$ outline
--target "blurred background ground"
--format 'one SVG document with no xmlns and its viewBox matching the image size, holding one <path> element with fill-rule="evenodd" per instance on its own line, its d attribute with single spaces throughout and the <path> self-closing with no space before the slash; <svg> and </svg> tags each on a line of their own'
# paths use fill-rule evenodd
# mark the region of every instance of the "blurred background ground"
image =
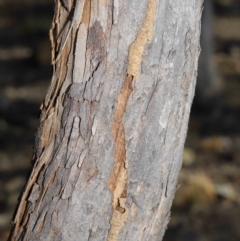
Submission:
<svg viewBox="0 0 240 241">
<path fill-rule="evenodd" d="M 218 72 L 223 81 L 223 91 L 220 97 L 208 106 L 194 105 L 191 115 L 187 140 L 185 146 L 183 168 L 180 174 L 178 189 L 172 210 L 171 220 L 164 241 L 235 241 L 240 240 L 240 230 L 239 225 L 240 217 L 240 144 L 240 0 L 214 0 L 215 15 L 214 20 L 215 52 L 213 57 L 216 62 Z M 53 13 L 53 0 L 24 0 L 20 1 L 12 0 L 0 0 L 0 241 L 6 240 L 9 232 L 9 224 L 17 202 L 18 197 L 22 189 L 29 171 L 35 132 L 38 124 L 39 106 L 45 95 L 51 78 L 50 49 L 48 34 Z"/>
</svg>

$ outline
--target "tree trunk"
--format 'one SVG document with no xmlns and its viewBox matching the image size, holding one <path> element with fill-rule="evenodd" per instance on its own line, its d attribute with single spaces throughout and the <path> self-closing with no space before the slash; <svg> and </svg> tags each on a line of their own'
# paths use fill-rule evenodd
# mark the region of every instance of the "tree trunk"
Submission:
<svg viewBox="0 0 240 241">
<path fill-rule="evenodd" d="M 88 240 L 95 241 L 106 240 L 110 241 L 121 240 L 162 240 L 170 215 L 170 209 L 177 185 L 178 173 L 181 167 L 182 155 L 190 109 L 193 97 L 197 72 L 197 62 L 200 50 L 199 42 L 202 1 L 196 0 L 133 0 L 129 1 L 109 0 L 79 0 L 75 2 L 63 0 L 56 0 L 54 20 L 50 34 L 52 45 L 53 67 L 53 75 L 50 88 L 41 108 L 40 126 L 37 133 L 33 160 L 34 166 L 21 198 L 13 222 L 12 233 L 8 240 Z"/>
</svg>

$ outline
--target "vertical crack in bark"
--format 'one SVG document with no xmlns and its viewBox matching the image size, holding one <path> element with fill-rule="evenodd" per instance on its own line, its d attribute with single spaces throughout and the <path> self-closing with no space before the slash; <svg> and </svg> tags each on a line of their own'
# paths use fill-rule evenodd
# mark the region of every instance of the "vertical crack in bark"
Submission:
<svg viewBox="0 0 240 241">
<path fill-rule="evenodd" d="M 115 164 L 110 177 L 108 184 L 108 186 L 112 193 L 112 200 L 113 212 L 110 223 L 110 228 L 107 241 L 117 241 L 119 233 L 122 228 L 127 220 L 128 216 L 128 210 L 125 204 L 127 197 L 127 190 L 126 186 L 128 177 L 128 166 L 126 154 L 126 143 L 124 126 L 122 122 L 123 116 L 126 111 L 127 103 L 130 96 L 133 91 L 132 82 L 138 77 L 139 73 L 140 66 L 142 59 L 144 48 L 147 42 L 152 38 L 152 34 L 154 25 L 157 5 L 157 0 L 149 0 L 146 13 L 146 16 L 141 27 L 138 32 L 135 41 L 131 45 L 129 50 L 128 59 L 128 64 L 126 77 L 117 100 L 117 105 L 113 123 L 112 128 L 112 134 L 114 138 L 115 144 L 114 156 L 115 158 Z"/>
<path fill-rule="evenodd" d="M 122 119 L 126 109 L 128 99 L 133 90 L 132 86 L 133 76 L 127 75 L 124 83 L 118 97 L 116 110 L 112 127 L 112 132 L 115 142 L 115 148 L 114 153 L 115 161 L 115 165 L 112 171 L 111 176 L 109 180 L 108 186 L 111 191 L 113 196 L 112 199 L 113 212 L 112 217 L 110 222 L 111 226 L 108 237 L 108 241 L 113 241 L 118 240 L 118 235 L 120 231 L 127 219 L 128 215 L 128 211 L 125 205 L 127 195 L 126 184 L 128 176 L 127 165 L 126 152 L 125 133 L 123 124 Z"/>
</svg>

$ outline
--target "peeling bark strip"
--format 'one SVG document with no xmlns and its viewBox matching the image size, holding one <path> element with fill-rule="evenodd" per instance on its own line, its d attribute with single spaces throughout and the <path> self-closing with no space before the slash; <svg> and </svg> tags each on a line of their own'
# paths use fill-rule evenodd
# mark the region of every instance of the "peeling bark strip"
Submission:
<svg viewBox="0 0 240 241">
<path fill-rule="evenodd" d="M 127 194 L 126 185 L 128 176 L 125 143 L 125 133 L 123 124 L 122 119 L 126 109 L 128 99 L 133 90 L 132 86 L 133 76 L 127 76 L 123 85 L 117 101 L 117 105 L 112 128 L 112 132 L 115 142 L 115 152 L 114 150 L 115 164 L 111 176 L 109 180 L 108 186 L 111 191 L 113 196 L 112 199 L 113 214 L 110 222 L 111 226 L 108 237 L 108 241 L 118 240 L 118 235 L 120 231 L 127 219 L 128 215 L 128 211 L 125 205 Z"/>
<path fill-rule="evenodd" d="M 125 204 L 127 197 L 127 188 L 126 188 L 128 176 L 128 172 L 127 168 L 128 162 L 126 155 L 126 144 L 124 127 L 122 120 L 124 114 L 126 110 L 127 103 L 130 96 L 133 91 L 132 85 L 132 81 L 136 79 L 139 75 L 139 71 L 145 45 L 152 37 L 152 35 L 155 19 L 157 4 L 157 0 L 149 0 L 146 13 L 146 16 L 142 24 L 142 26 L 139 30 L 136 38 L 130 47 L 128 57 L 128 61 L 127 74 L 121 90 L 117 100 L 117 105 L 113 123 L 112 128 L 112 132 L 115 142 L 115 151 L 114 149 L 115 164 L 111 176 L 109 180 L 108 186 L 112 193 L 112 204 L 113 210 L 112 217 L 110 223 L 111 225 L 108 237 L 108 241 L 117 241 L 119 233 L 122 228 L 127 220 L 128 216 L 128 210 Z"/>
<path fill-rule="evenodd" d="M 152 39 L 152 36 L 155 19 L 156 18 L 157 0 L 149 0 L 146 15 L 146 17 L 143 22 L 142 26 L 138 32 L 137 36 L 135 40 L 130 47 L 128 58 L 128 64 L 127 71 L 128 75 L 131 75 L 135 77 L 133 78 L 137 78 L 139 74 L 139 68 L 142 61 L 142 59 L 144 48 L 147 42 L 148 41 Z"/>
<path fill-rule="evenodd" d="M 29 218 L 29 215 L 26 215 L 25 210 L 27 205 L 28 197 L 31 191 L 36 183 L 36 181 L 41 171 L 50 159 L 54 146 L 54 142 L 53 139 L 36 162 L 33 168 L 33 170 L 30 176 L 27 184 L 22 195 L 21 199 L 19 203 L 18 210 L 16 213 L 13 221 L 12 224 L 14 228 L 13 232 L 13 236 L 12 240 L 15 240 L 18 233 L 22 231 Z"/>
</svg>

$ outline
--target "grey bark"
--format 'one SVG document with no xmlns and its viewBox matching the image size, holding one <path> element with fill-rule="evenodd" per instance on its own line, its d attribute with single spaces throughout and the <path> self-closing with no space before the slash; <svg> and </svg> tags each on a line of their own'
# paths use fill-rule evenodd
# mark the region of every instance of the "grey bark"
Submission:
<svg viewBox="0 0 240 241">
<path fill-rule="evenodd" d="M 190 109 L 193 97 L 197 72 L 197 62 L 200 50 L 199 42 L 202 1 L 196 0 L 134 0 L 130 1 L 86 0 L 79 0 L 80 7 L 70 1 L 56 1 L 55 14 L 50 35 L 52 44 L 53 70 L 52 82 L 47 95 L 41 107 L 42 113 L 36 139 L 33 170 L 26 185 L 13 222 L 12 232 L 9 240 L 88 240 L 95 241 L 106 240 L 110 241 L 119 240 L 162 240 L 170 215 L 170 209 L 177 185 L 178 173 L 181 167 L 182 155 Z M 74 14 L 73 20 L 69 22 L 75 9 L 80 9 L 82 2 L 84 7 L 82 13 Z"/>
</svg>

